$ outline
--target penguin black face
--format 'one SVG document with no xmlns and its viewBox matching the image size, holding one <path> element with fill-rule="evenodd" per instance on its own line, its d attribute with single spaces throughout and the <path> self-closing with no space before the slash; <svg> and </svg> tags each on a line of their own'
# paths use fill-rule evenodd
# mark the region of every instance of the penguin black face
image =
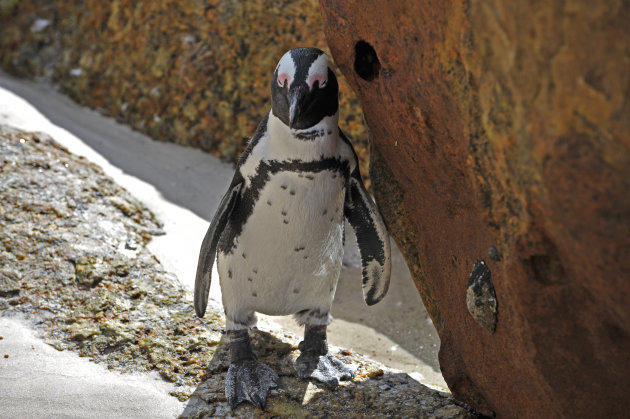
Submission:
<svg viewBox="0 0 630 419">
<path fill-rule="evenodd" d="M 333 116 L 338 110 L 338 84 L 334 73 L 331 68 L 331 61 L 324 52 L 315 48 L 297 48 L 289 51 L 281 58 L 275 70 L 271 85 L 271 101 L 273 114 L 293 130 L 303 130 L 312 127 L 328 116 Z"/>
</svg>

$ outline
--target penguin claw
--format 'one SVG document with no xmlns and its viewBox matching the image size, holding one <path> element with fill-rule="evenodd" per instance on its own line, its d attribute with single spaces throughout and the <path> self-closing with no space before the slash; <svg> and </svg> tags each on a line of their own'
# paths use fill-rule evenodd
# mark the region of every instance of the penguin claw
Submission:
<svg viewBox="0 0 630 419">
<path fill-rule="evenodd" d="M 328 353 L 324 355 L 319 355 L 307 352 L 303 352 L 296 361 L 295 366 L 299 377 L 303 379 L 310 378 L 316 379 L 331 388 L 336 388 L 341 380 L 348 380 L 354 377 L 354 372 L 339 360 Z"/>
<path fill-rule="evenodd" d="M 243 402 L 248 401 L 257 407 L 264 409 L 267 395 L 270 389 L 278 387 L 279 379 L 278 374 L 268 366 L 257 362 L 253 360 L 241 360 L 231 364 L 227 373 L 225 385 L 225 390 L 228 402 L 233 410 Z"/>
</svg>

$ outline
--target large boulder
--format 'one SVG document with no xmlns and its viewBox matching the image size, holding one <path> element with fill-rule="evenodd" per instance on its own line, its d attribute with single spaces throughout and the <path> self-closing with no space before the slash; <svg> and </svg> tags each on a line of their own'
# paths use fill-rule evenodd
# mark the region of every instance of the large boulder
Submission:
<svg viewBox="0 0 630 419">
<path fill-rule="evenodd" d="M 627 415 L 630 408 L 630 107 L 630 4 L 626 2 L 548 1 L 403 1 L 366 4 L 352 1 L 320 0 L 326 35 L 333 57 L 359 97 L 373 140 L 371 172 L 376 198 L 390 229 L 405 254 L 415 280 L 441 337 L 440 363 L 445 378 L 454 395 L 488 415 L 531 417 L 543 413 L 548 417 L 617 417 Z"/>
</svg>

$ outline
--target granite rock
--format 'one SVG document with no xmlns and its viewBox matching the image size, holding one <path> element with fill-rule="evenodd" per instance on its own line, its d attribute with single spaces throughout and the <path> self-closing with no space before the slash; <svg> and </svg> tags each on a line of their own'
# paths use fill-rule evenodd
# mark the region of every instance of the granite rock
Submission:
<svg viewBox="0 0 630 419">
<path fill-rule="evenodd" d="M 455 396 L 487 414 L 508 417 L 532 417 L 544 412 L 546 417 L 619 417 L 628 414 L 630 379 L 630 178 L 630 5 L 626 2 L 549 1 L 541 2 L 491 0 L 484 2 L 401 1 L 366 4 L 354 1 L 321 0 L 324 28 L 333 57 L 359 97 L 373 140 L 371 171 L 375 196 L 390 230 L 399 243 L 441 339 L 440 363 L 444 377 Z M 491 275 L 498 309 L 494 334 L 473 318 L 466 305 L 468 279 L 477 261 L 484 261 Z"/>
<path fill-rule="evenodd" d="M 12 269 L 5 267 L 0 270 L 0 297 L 5 297 L 17 295 L 19 294 L 21 286 L 21 282 L 19 277 L 17 273 Z"/>
</svg>

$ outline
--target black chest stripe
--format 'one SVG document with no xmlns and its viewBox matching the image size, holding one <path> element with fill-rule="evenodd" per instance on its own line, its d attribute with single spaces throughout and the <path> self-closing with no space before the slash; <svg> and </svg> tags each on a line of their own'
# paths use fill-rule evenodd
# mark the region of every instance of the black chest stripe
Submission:
<svg viewBox="0 0 630 419">
<path fill-rule="evenodd" d="M 309 173 L 317 173 L 328 170 L 336 172 L 343 176 L 347 184 L 350 174 L 349 161 L 338 158 L 322 158 L 319 160 L 306 162 L 299 160 L 277 161 L 273 160 L 260 162 L 255 175 L 250 177 L 250 185 L 242 191 L 239 201 L 232 212 L 231 216 L 221 237 L 218 248 L 222 253 L 230 253 L 235 246 L 235 238 L 241 234 L 243 226 L 252 214 L 255 204 L 260 198 L 261 191 L 268 181 L 270 180 L 271 176 L 281 172 Z"/>
</svg>

